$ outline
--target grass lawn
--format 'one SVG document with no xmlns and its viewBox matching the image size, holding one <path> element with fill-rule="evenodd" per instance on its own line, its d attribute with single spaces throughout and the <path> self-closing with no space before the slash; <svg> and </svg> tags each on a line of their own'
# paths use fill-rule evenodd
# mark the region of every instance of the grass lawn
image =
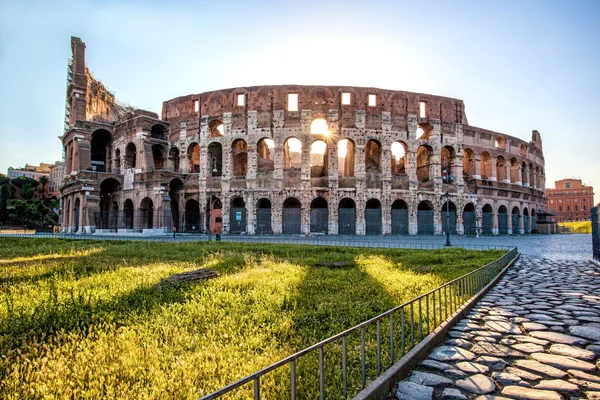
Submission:
<svg viewBox="0 0 600 400">
<path fill-rule="evenodd" d="M 498 258 L 502 251 L 468 251 L 460 249 L 422 250 L 400 250 L 211 242 L 185 243 L 122 242 L 0 238 L 0 399 L 45 398 L 112 398 L 129 399 L 162 398 L 195 398 L 221 387 L 295 352 L 352 326 Z M 160 280 L 174 274 L 199 268 L 211 268 L 220 274 L 219 278 L 197 284 L 157 286 Z M 309 357 L 298 365 L 300 398 L 313 398 L 318 387 L 316 359 Z M 290 375 L 288 370 L 275 372 L 263 382 L 262 391 L 265 398 L 287 398 L 285 383 Z M 348 267 L 337 269 L 313 266 L 324 261 L 344 261 L 350 263 Z M 334 398 L 339 373 L 327 380 L 328 398 Z M 335 346 L 326 354 L 326 363 L 340 364 Z M 359 353 L 357 342 L 349 339 L 349 358 Z M 250 390 L 241 390 L 231 398 L 250 398 Z M 353 382 L 352 395 L 358 388 Z M 361 372 L 352 370 L 351 377 Z"/>
<path fill-rule="evenodd" d="M 568 228 L 573 233 L 591 234 L 592 232 L 592 228 L 591 221 L 582 221 L 580 222 L 562 222 L 557 225 L 562 226 L 564 226 Z"/>
</svg>

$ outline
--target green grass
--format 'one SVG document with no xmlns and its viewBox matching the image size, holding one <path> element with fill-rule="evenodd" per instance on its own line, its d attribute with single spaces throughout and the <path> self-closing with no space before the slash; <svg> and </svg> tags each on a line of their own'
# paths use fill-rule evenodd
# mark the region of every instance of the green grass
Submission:
<svg viewBox="0 0 600 400">
<path fill-rule="evenodd" d="M 592 228 L 591 221 L 583 221 L 579 222 L 562 222 L 557 225 L 562 226 L 563 226 L 568 228 L 571 233 L 575 233 L 590 234 L 592 233 Z"/>
<path fill-rule="evenodd" d="M 330 336 L 353 326 L 401 303 L 498 258 L 503 252 L 445 249 L 432 251 L 340 248 L 286 245 L 225 243 L 184 243 L 116 242 L 0 238 L 0 399 L 46 398 L 197 398 Z M 160 280 L 173 274 L 200 268 L 212 268 L 220 274 L 219 278 L 201 283 L 178 286 L 157 286 Z M 300 361 L 298 366 L 300 398 L 314 398 L 318 386 L 316 357 L 311 355 Z M 336 344 L 326 348 L 326 364 L 333 367 L 327 378 L 328 398 L 339 398 L 341 346 Z M 289 373 L 288 368 L 270 374 L 262 383 L 262 392 L 266 398 L 285 398 Z M 357 366 L 360 336 L 348 338 L 351 395 L 358 390 L 360 372 Z M 322 261 L 347 261 L 350 267 L 339 269 L 312 266 Z M 250 398 L 248 386 L 228 398 Z M 367 353 L 374 353 L 374 340 L 368 339 Z M 375 367 L 371 363 L 368 376 L 373 377 Z M 366 335 L 373 337 L 375 328 L 369 328 Z M 383 361 L 389 365 L 389 355 Z"/>
</svg>

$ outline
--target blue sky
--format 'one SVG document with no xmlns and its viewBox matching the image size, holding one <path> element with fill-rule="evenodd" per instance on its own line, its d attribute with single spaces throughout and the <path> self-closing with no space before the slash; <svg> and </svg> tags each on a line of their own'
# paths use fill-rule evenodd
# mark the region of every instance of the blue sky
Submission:
<svg viewBox="0 0 600 400">
<path fill-rule="evenodd" d="M 80 36 L 87 44 L 87 62 L 93 73 L 121 99 L 141 108 L 159 112 L 164 100 L 187 94 L 229 87 L 271 84 L 311 84 L 365 86 L 430 93 L 464 99 L 470 124 L 530 140 L 533 128 L 540 131 L 543 140 L 548 187 L 561 178 L 576 177 L 596 187 L 596 202 L 600 201 L 600 133 L 595 119 L 600 112 L 600 1 L 593 1 L 396 1 L 209 1 L 54 1 L 0 0 L 0 172 L 29 163 L 50 162 L 61 159 L 61 144 L 57 136 L 62 134 L 66 81 L 66 64 L 70 54 L 70 36 Z"/>
</svg>

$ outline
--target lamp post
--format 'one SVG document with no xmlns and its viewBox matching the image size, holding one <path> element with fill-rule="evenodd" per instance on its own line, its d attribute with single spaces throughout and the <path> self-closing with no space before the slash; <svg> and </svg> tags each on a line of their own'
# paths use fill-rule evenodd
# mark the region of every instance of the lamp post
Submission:
<svg viewBox="0 0 600 400">
<path fill-rule="evenodd" d="M 444 157 L 443 168 L 443 182 L 446 183 L 446 190 L 445 194 L 446 202 L 446 241 L 445 246 L 449 247 L 452 246 L 450 239 L 450 227 L 449 204 L 449 189 L 448 185 L 454 181 L 454 177 L 448 170 L 448 159 Z"/>
<path fill-rule="evenodd" d="M 212 197 L 213 197 L 212 193 L 213 185 L 212 181 L 213 173 L 217 173 L 216 157 L 212 155 L 211 161 L 210 184 L 210 191 L 208 205 L 208 239 L 211 240 L 212 230 L 212 217 L 211 213 L 212 209 Z"/>
</svg>

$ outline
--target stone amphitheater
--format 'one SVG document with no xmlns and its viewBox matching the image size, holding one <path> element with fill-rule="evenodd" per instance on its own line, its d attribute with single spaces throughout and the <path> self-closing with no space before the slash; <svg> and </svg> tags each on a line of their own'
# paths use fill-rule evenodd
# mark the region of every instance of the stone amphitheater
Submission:
<svg viewBox="0 0 600 400">
<path fill-rule="evenodd" d="M 183 96 L 163 102 L 161 115 L 123 105 L 91 74 L 85 62 L 85 44 L 78 38 L 71 38 L 65 130 L 62 140 L 65 157 L 65 178 L 62 188 L 62 231 L 68 233 L 161 234 L 173 232 L 198 233 L 391 235 L 439 235 L 448 230 L 456 234 L 527 234 L 536 229 L 536 214 L 545 209 L 545 177 L 541 135 L 534 130 L 529 141 L 469 125 L 463 100 L 411 92 L 347 86 L 311 86 L 289 85 L 233 88 Z"/>
</svg>

